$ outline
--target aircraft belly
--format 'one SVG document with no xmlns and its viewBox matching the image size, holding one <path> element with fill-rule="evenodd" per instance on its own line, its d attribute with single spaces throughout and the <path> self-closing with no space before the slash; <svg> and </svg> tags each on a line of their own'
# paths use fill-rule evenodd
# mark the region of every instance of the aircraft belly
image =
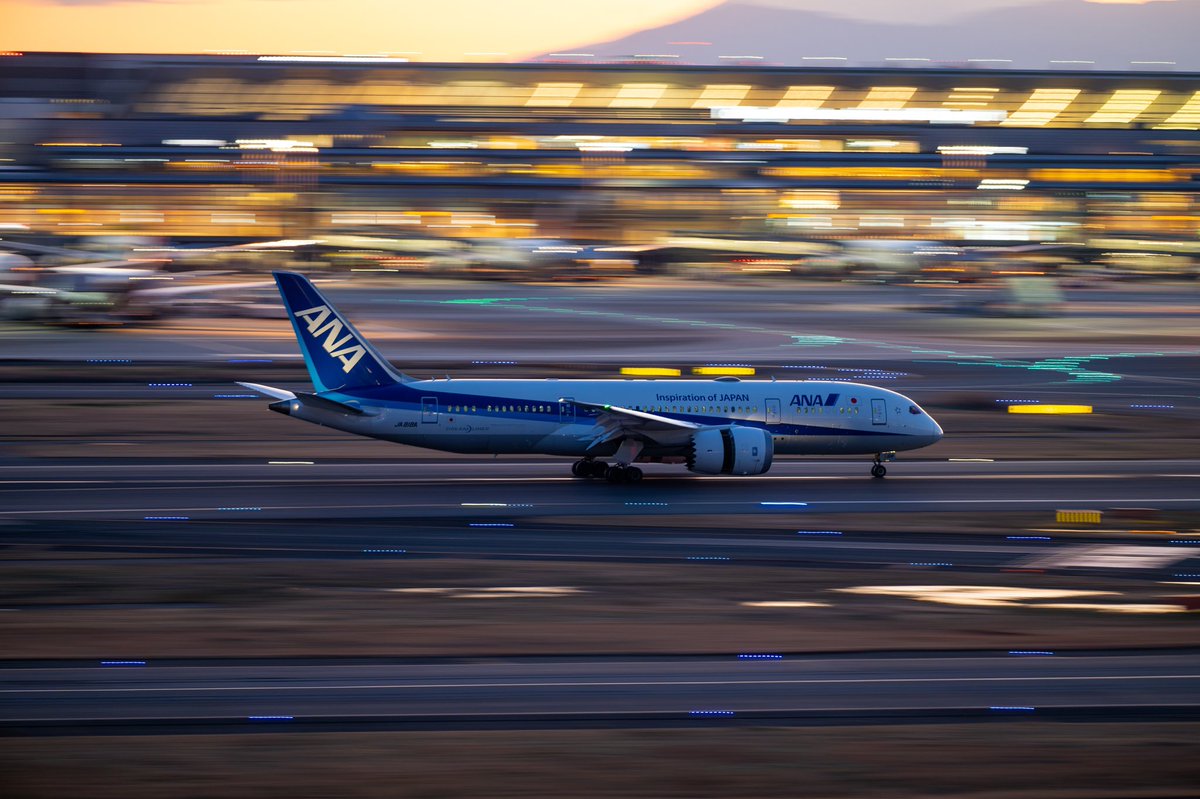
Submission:
<svg viewBox="0 0 1200 799">
<path fill-rule="evenodd" d="M 802 436 L 786 436 L 776 443 L 775 451 L 779 454 L 790 455 L 806 455 L 870 454 L 907 448 L 904 436 L 881 435 L 804 435 Z"/>
</svg>

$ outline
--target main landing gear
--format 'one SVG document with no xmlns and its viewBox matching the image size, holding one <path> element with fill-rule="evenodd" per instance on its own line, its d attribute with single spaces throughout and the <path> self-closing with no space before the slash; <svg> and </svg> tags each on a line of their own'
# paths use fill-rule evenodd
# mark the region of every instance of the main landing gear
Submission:
<svg viewBox="0 0 1200 799">
<path fill-rule="evenodd" d="M 610 465 L 604 462 L 587 458 L 575 462 L 572 466 L 572 474 L 577 477 L 586 478 L 602 478 L 611 483 L 637 483 L 644 477 L 641 469 L 635 466 L 618 464 Z"/>
<path fill-rule="evenodd" d="M 875 455 L 874 461 L 871 470 L 871 474 L 873 478 L 880 479 L 885 477 L 887 470 L 883 463 L 892 461 L 895 457 L 896 452 L 880 452 Z"/>
</svg>

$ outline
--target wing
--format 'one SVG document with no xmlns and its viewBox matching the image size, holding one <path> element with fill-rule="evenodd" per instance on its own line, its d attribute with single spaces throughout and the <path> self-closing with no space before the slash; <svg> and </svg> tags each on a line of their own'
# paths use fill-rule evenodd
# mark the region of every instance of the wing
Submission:
<svg viewBox="0 0 1200 799">
<path fill-rule="evenodd" d="M 701 429 L 700 425 L 655 414 L 612 405 L 583 402 L 576 400 L 562 400 L 571 402 L 577 407 L 597 412 L 596 425 L 589 449 L 608 442 L 631 438 L 654 443 L 672 443 L 682 434 Z"/>
</svg>

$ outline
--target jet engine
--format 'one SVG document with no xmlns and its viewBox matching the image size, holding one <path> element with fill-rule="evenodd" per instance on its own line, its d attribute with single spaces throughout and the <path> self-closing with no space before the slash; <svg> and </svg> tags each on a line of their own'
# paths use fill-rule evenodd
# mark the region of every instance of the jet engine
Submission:
<svg viewBox="0 0 1200 799">
<path fill-rule="evenodd" d="M 759 428 L 732 426 L 731 427 L 702 429 L 694 435 L 690 444 L 687 459 L 687 468 L 691 471 L 703 474 L 757 475 L 769 471 L 773 457 L 773 440 L 769 432 Z"/>
</svg>

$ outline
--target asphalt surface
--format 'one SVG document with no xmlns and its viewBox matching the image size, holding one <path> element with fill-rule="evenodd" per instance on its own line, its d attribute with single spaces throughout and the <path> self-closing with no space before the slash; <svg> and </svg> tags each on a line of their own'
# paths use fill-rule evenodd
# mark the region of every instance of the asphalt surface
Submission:
<svg viewBox="0 0 1200 799">
<path fill-rule="evenodd" d="M 221 724 L 332 724 L 417 725 L 456 721 L 475 726 L 525 722 L 585 722 L 599 727 L 641 722 L 693 722 L 743 717 L 753 723 L 860 722 L 885 718 L 1044 714 L 1101 710 L 1111 720 L 1152 711 L 1173 718 L 1195 718 L 1200 709 L 1200 675 L 1195 651 L 1172 652 L 973 656 L 931 653 L 885 657 L 764 657 L 495 659 L 416 662 L 358 661 L 178 661 L 163 665 L 133 661 L 7 665 L 0 668 L 0 734 L 23 734 L 64 729 L 162 727 L 194 731 Z"/>
<path fill-rule="evenodd" d="M 220 430 L 221 418 L 266 413 L 231 380 L 298 385 L 300 359 L 285 321 L 184 318 L 145 328 L 82 330 L 0 325 L 1 400 L 54 402 L 53 413 L 75 414 L 74 401 L 109 423 L 89 441 L 59 434 L 52 413 L 41 429 L 7 431 L 0 443 L 39 442 L 62 457 L 31 458 L 0 449 L 0 552 L 46 559 L 156 557 L 155 561 L 242 558 L 477 558 L 678 563 L 680 568 L 718 568 L 729 562 L 810 568 L 1063 572 L 1154 582 L 1196 572 L 1200 547 L 1187 532 L 1111 539 L 1096 533 L 960 534 L 944 530 L 936 515 L 1029 511 L 1049 521 L 1055 509 L 1158 508 L 1165 514 L 1200 509 L 1200 459 L 1104 460 L 1072 458 L 1069 434 L 1036 445 L 1030 460 L 950 461 L 902 455 L 882 481 L 868 477 L 869 460 L 778 460 L 768 475 L 744 478 L 692 476 L 679 466 L 646 466 L 647 479 L 634 487 L 572 479 L 568 459 L 443 457 L 397 448 L 396 463 L 323 459 L 323 438 L 297 439 L 312 451 L 287 464 L 222 457 L 219 452 L 247 452 L 275 434 L 268 426 L 244 447 L 217 446 L 207 460 L 161 454 L 188 451 L 187 439 L 155 432 L 156 456 L 138 460 L 135 448 L 85 460 L 79 444 L 113 445 L 135 430 L 139 403 L 179 398 Z M 568 658 L 466 661 L 182 661 L 136 664 L 0 662 L 0 735 L 248 730 L 871 723 L 1043 717 L 1118 721 L 1137 718 L 1195 719 L 1200 711 L 1200 674 L 1195 651 L 1040 656 L 924 654 L 762 658 Z M 981 408 L 1012 400 L 1094 404 L 1098 414 L 1153 415 L 1193 427 L 1200 415 L 1192 286 L 1069 292 L 1064 314 L 1035 320 L 980 317 L 968 308 L 986 292 L 918 287 L 686 286 L 602 288 L 491 285 L 334 288 L 329 295 L 396 364 L 421 376 L 613 375 L 617 365 L 693 366 L 713 362 L 754 363 L 761 377 L 842 379 L 881 384 L 937 406 Z M 825 514 L 864 513 L 931 521 L 927 532 L 840 530 Z M 1094 440 L 1107 434 L 1102 425 L 1077 433 Z M 977 435 L 1003 434 L 1005 425 L 985 425 Z M 1177 454 L 1154 442 L 1151 452 Z"/>
<path fill-rule="evenodd" d="M 680 358 L 692 354 L 714 361 L 777 358 L 858 360 L 948 356 L 1022 358 L 1170 353 L 1195 355 L 1196 284 L 1115 284 L 1096 289 L 1068 290 L 1064 306 L 1052 315 L 1035 318 L 990 317 L 977 311 L 980 302 L 1004 296 L 997 287 L 877 286 L 781 280 L 769 282 L 711 282 L 680 277 L 606 286 L 522 285 L 499 283 L 439 283 L 402 278 L 387 282 L 344 279 L 323 287 L 328 296 L 380 350 L 398 366 L 435 359 L 558 360 L 606 363 Z M 281 312 L 278 319 L 241 319 L 176 316 L 148 326 L 92 330 L 0 324 L 0 357 L 70 359 L 208 360 L 236 358 L 298 359 L 290 328 Z"/>
<path fill-rule="evenodd" d="M 239 514 L 262 518 L 349 518 L 360 517 L 505 519 L 570 515 L 606 516 L 644 514 L 759 514 L 807 512 L 903 512 L 1027 510 L 1103 506 L 1151 506 L 1175 510 L 1200 508 L 1200 462 L 1193 460 L 1127 461 L 952 462 L 911 461 L 891 464 L 885 480 L 868 478 L 869 462 L 781 461 L 766 475 L 747 477 L 708 477 L 689 474 L 677 465 L 648 466 L 645 480 L 635 485 L 614 485 L 569 477 L 569 462 L 485 459 L 375 464 L 288 461 L 272 463 L 29 465 L 0 467 L 0 519 L 101 519 L 159 520 L 145 517 L 229 518 Z"/>
</svg>

